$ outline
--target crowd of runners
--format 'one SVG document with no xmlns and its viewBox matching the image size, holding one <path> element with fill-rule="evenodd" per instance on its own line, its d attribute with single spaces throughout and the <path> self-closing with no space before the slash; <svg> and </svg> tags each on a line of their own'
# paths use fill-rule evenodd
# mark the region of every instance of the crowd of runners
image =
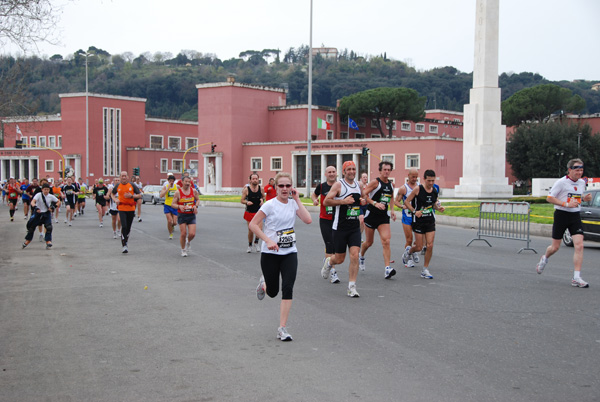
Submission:
<svg viewBox="0 0 600 402">
<path fill-rule="evenodd" d="M 373 244 L 376 230 L 382 245 L 383 255 L 383 278 L 390 281 L 396 273 L 391 256 L 391 222 L 397 219 L 395 206 L 400 213 L 404 237 L 402 262 L 408 269 L 416 266 L 424 255 L 420 276 L 424 279 L 434 279 L 429 269 L 434 248 L 436 212 L 445 212 L 439 200 L 439 189 L 435 184 L 436 173 L 426 169 L 421 179 L 417 170 L 411 169 L 405 182 L 395 191 L 390 175 L 394 164 L 386 160 L 379 163 L 379 177 L 369 181 L 365 173 L 356 181 L 357 170 L 353 161 L 343 163 L 341 178 L 333 165 L 325 169 L 325 181 L 317 185 L 311 197 L 314 206 L 319 206 L 319 225 L 325 252 L 320 276 L 334 284 L 341 283 L 337 271 L 349 256 L 347 296 L 354 298 L 360 297 L 357 288 L 358 273 L 367 269 L 367 252 Z M 275 298 L 281 289 L 280 319 L 277 337 L 283 341 L 293 340 L 286 327 L 290 311 L 298 263 L 295 226 L 296 217 L 306 224 L 312 223 L 310 214 L 302 203 L 289 173 L 280 173 L 261 189 L 259 175 L 253 172 L 242 192 L 241 202 L 246 207 L 243 216 L 248 228 L 248 252 L 261 252 L 261 275 L 257 290 L 257 298 L 262 301 L 265 295 Z M 3 184 L 3 203 L 9 204 L 10 220 L 14 221 L 19 199 L 22 199 L 23 215 L 28 222 L 23 249 L 30 244 L 37 230 L 47 249 L 51 249 L 53 222 L 58 224 L 61 207 L 65 210 L 65 224 L 71 226 L 75 216 L 84 215 L 88 193 L 92 196 L 101 228 L 106 215 L 110 215 L 114 239 L 121 238 L 122 253 L 128 253 L 128 240 L 135 217 L 141 223 L 142 186 L 139 177 L 129 178 L 127 172 L 121 172 L 120 178 L 108 183 L 99 178 L 89 190 L 80 178 L 76 181 L 71 178 L 51 183 L 47 179 L 17 182 L 13 177 Z M 552 255 L 558 251 L 563 232 L 569 228 L 575 247 L 572 286 L 586 289 L 589 285 L 580 276 L 583 254 L 583 232 L 579 212 L 585 185 L 582 179 L 583 161 L 574 158 L 567 164 L 568 174 L 556 182 L 547 198 L 555 207 L 552 242 L 536 267 L 538 274 L 542 273 Z M 165 198 L 163 210 L 170 240 L 174 239 L 174 228 L 179 225 L 181 256 L 187 257 L 196 234 L 196 217 L 199 205 L 199 191 L 187 174 L 177 181 L 175 175 L 169 174 L 159 194 Z"/>
</svg>

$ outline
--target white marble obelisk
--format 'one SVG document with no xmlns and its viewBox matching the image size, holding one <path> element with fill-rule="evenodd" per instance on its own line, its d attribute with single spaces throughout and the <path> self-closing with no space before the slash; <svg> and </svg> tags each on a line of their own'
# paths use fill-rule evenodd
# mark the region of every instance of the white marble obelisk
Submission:
<svg viewBox="0 0 600 402">
<path fill-rule="evenodd" d="M 470 103 L 464 106 L 463 149 L 463 172 L 459 185 L 455 186 L 455 196 L 459 198 L 507 198 L 512 196 L 512 188 L 508 183 L 505 171 L 506 128 L 501 123 L 501 93 L 498 87 L 498 50 L 499 28 L 499 0 L 477 0 L 474 59 L 473 87 L 470 91 Z"/>
</svg>

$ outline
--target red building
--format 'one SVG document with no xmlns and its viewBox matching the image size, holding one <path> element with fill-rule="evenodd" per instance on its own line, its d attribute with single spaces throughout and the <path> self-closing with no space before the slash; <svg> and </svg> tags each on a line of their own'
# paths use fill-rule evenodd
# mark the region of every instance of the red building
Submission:
<svg viewBox="0 0 600 402">
<path fill-rule="evenodd" d="M 74 175 L 89 180 L 117 177 L 122 170 L 130 172 L 138 166 L 143 183 L 161 183 L 169 171 L 181 172 L 185 169 L 198 178 L 198 185 L 207 193 L 239 192 L 246 183 L 251 172 L 258 172 L 263 182 L 281 171 L 291 172 L 298 186 L 306 187 L 308 105 L 286 106 L 286 90 L 230 82 L 198 85 L 198 123 L 148 118 L 145 114 L 145 99 L 88 93 L 89 158 L 86 151 L 86 93 L 61 94 L 61 115 L 3 119 L 4 148 L 0 148 L 0 178 L 17 177 L 58 177 L 63 169 L 62 154 L 66 164 L 74 169 Z M 391 178 L 402 183 L 410 168 L 435 169 L 440 187 L 451 189 L 458 183 L 462 172 L 462 113 L 439 110 L 428 110 L 424 122 L 394 121 L 391 138 L 383 138 L 375 122 L 356 117 L 359 130 L 348 129 L 347 116 L 338 116 L 336 108 L 312 106 L 311 153 L 312 187 L 323 179 L 322 175 L 327 165 L 341 166 L 345 160 L 354 160 L 360 171 L 368 172 L 370 177 L 377 176 L 379 160 L 393 161 L 395 168 Z M 329 122 L 329 129 L 317 129 L 317 118 Z M 26 144 L 22 150 L 14 147 L 19 138 Z M 363 147 L 370 149 L 369 156 L 363 156 Z"/>
</svg>

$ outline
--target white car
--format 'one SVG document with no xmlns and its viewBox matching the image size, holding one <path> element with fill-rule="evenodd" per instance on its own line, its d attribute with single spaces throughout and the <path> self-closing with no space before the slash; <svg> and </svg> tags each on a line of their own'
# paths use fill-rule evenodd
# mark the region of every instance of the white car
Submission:
<svg viewBox="0 0 600 402">
<path fill-rule="evenodd" d="M 157 204 L 162 203 L 164 204 L 165 198 L 159 196 L 161 190 L 163 186 L 159 185 L 148 185 L 144 187 L 143 186 L 142 203 L 149 202 L 153 204 Z"/>
</svg>

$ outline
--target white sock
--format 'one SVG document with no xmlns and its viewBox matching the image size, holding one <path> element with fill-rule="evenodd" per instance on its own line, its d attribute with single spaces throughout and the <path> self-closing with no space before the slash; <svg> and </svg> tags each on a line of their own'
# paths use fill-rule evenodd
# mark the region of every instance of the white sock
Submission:
<svg viewBox="0 0 600 402">
<path fill-rule="evenodd" d="M 580 278 L 580 271 L 574 271 L 574 279 L 576 279 Z"/>
<path fill-rule="evenodd" d="M 349 288 L 353 286 L 355 286 L 355 282 L 351 281 L 350 280 L 348 287 Z"/>
</svg>

